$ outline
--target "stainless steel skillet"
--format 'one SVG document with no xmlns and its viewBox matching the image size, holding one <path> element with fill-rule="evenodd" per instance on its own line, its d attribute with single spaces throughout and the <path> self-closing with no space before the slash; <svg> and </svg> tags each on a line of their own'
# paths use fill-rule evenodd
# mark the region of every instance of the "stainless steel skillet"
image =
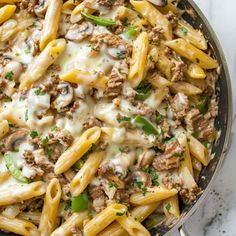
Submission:
<svg viewBox="0 0 236 236">
<path fill-rule="evenodd" d="M 167 227 L 158 227 L 151 230 L 153 236 L 158 234 L 167 236 L 172 234 L 179 229 L 181 236 L 186 236 L 187 234 L 184 230 L 183 226 L 187 219 L 189 219 L 203 201 L 209 192 L 213 184 L 214 180 L 216 176 L 220 170 L 228 149 L 230 141 L 231 128 L 232 122 L 232 94 L 230 77 L 225 57 L 223 51 L 217 38 L 214 32 L 209 23 L 201 11 L 195 3 L 191 0 L 182 0 L 179 6 L 182 9 L 192 9 L 196 15 L 193 19 L 187 12 L 182 15 L 185 20 L 196 28 L 201 28 L 204 35 L 207 39 L 209 43 L 211 53 L 217 60 L 221 68 L 219 78 L 216 83 L 216 91 L 219 108 L 219 113 L 216 119 L 215 124 L 216 128 L 221 131 L 220 137 L 216 143 L 215 143 L 212 151 L 215 155 L 207 167 L 202 170 L 199 180 L 198 184 L 204 191 L 202 195 L 198 198 L 196 202 L 188 206 L 182 205 L 182 213 L 181 217 L 177 223 L 173 226 Z"/>
</svg>

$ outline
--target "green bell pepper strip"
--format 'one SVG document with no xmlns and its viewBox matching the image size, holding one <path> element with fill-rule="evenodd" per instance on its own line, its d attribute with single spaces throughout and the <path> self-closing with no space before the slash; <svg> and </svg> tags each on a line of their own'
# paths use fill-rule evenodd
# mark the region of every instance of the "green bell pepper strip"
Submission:
<svg viewBox="0 0 236 236">
<path fill-rule="evenodd" d="M 97 16 L 95 16 L 86 12 L 87 11 L 82 11 L 81 13 L 83 17 L 84 17 L 98 25 L 105 26 L 111 26 L 116 24 L 116 21 L 113 20 L 108 18 L 104 18 Z"/>
<path fill-rule="evenodd" d="M 136 90 L 137 94 L 136 93 L 135 98 L 136 100 L 140 100 L 142 101 L 146 99 L 151 95 L 152 91 L 152 87 L 151 83 L 150 83 L 146 81 L 141 81 L 141 82 L 135 90 Z"/>
<path fill-rule="evenodd" d="M 86 210 L 88 207 L 88 197 L 86 193 L 83 193 L 78 196 L 72 197 L 71 202 L 71 208 L 73 212 L 80 212 Z"/>
<path fill-rule="evenodd" d="M 203 96 L 199 103 L 196 105 L 197 109 L 199 110 L 201 114 L 205 114 L 207 112 L 209 104 L 210 99 L 208 95 L 204 95 L 206 96 Z"/>
<path fill-rule="evenodd" d="M 6 165 L 7 168 L 13 177 L 17 180 L 23 183 L 28 183 L 30 182 L 28 178 L 24 177 L 21 171 L 16 165 L 13 160 L 10 154 L 6 154 L 5 153 L 4 158 Z"/>
<path fill-rule="evenodd" d="M 148 134 L 158 135 L 159 134 L 157 130 L 150 121 L 143 117 L 139 115 L 138 115 L 134 118 L 133 122 L 136 126 L 142 128 L 142 130 Z"/>
<path fill-rule="evenodd" d="M 135 39 L 138 33 L 138 32 L 135 26 L 132 26 L 130 27 L 120 35 L 124 36 L 126 39 Z"/>
</svg>

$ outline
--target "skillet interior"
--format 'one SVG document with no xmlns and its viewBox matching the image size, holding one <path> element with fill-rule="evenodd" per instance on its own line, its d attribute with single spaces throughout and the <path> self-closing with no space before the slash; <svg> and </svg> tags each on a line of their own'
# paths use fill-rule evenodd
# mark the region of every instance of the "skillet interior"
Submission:
<svg viewBox="0 0 236 236">
<path fill-rule="evenodd" d="M 229 142 L 230 133 L 231 129 L 232 109 L 232 94 L 231 87 L 230 78 L 225 58 L 223 52 L 215 35 L 212 29 L 200 10 L 192 0 L 182 0 L 179 6 L 182 9 L 188 9 L 193 8 L 196 13 L 196 18 L 192 18 L 186 13 L 184 13 L 183 17 L 185 20 L 196 28 L 201 28 L 204 35 L 209 42 L 211 54 L 215 57 L 221 66 L 221 71 L 218 79 L 216 83 L 216 91 L 219 108 L 219 113 L 215 121 L 215 126 L 217 130 L 221 131 L 221 134 L 217 142 L 214 144 L 212 152 L 216 156 L 210 162 L 208 166 L 202 170 L 199 180 L 198 184 L 205 192 L 198 198 L 196 202 L 188 206 L 184 205 L 180 206 L 182 210 L 182 216 L 176 225 L 172 227 L 160 227 L 152 229 L 150 234 L 155 235 L 158 233 L 161 235 L 168 235 L 172 233 L 184 223 L 195 211 L 199 205 L 203 200 L 209 191 L 216 173 L 218 172 L 227 151 L 227 146 Z"/>
<path fill-rule="evenodd" d="M 155 228 L 151 230 L 151 234 L 154 235 L 158 234 L 162 236 L 163 235 L 171 234 L 178 228 L 193 214 L 208 192 L 212 182 L 221 165 L 225 155 L 227 151 L 227 145 L 229 141 L 231 127 L 232 113 L 232 96 L 230 80 L 229 74 L 224 56 L 222 50 L 216 37 L 214 33 L 209 24 L 198 7 L 194 4 L 192 0 L 182 0 L 179 6 L 182 9 L 186 9 L 193 8 L 196 13 L 196 18 L 194 19 L 184 12 L 183 18 L 192 25 L 196 28 L 201 28 L 206 38 L 208 39 L 212 54 L 217 60 L 221 66 L 221 72 L 218 80 L 216 84 L 216 90 L 219 107 L 219 113 L 216 119 L 215 124 L 217 130 L 221 130 L 221 134 L 219 140 L 215 144 L 212 151 L 215 155 L 207 167 L 202 170 L 198 184 L 205 191 L 198 199 L 195 203 L 187 206 L 184 205 L 180 206 L 182 211 L 182 215 L 179 221 L 172 227 L 161 227 Z M 5 233 L 0 231 L 0 236 L 16 235 L 11 233 Z"/>
</svg>

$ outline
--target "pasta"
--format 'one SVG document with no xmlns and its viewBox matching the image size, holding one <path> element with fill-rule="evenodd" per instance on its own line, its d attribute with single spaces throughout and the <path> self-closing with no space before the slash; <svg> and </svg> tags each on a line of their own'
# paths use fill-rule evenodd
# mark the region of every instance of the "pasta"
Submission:
<svg viewBox="0 0 236 236">
<path fill-rule="evenodd" d="M 178 1 L 134 0 L 117 1 L 85 0 L 54 0 L 36 1 L 0 0 L 0 41 L 1 47 L 0 62 L 0 112 L 0 230 L 20 235 L 65 236 L 76 235 L 97 236 L 149 236 L 155 226 L 158 231 L 173 226 L 181 216 L 188 204 L 193 204 L 203 190 L 198 186 L 198 176 L 212 158 L 211 151 L 217 136 L 217 131 L 214 125 L 218 110 L 215 89 L 219 65 L 210 49 L 208 42 L 201 31 L 188 24 L 182 17 L 183 11 L 178 8 Z"/>
<path fill-rule="evenodd" d="M 62 0 L 53 0 L 55 1 L 50 0 L 48 1 L 48 5 L 47 12 L 45 18 L 45 23 L 42 34 L 40 42 L 40 49 L 41 51 L 46 47 L 48 43 L 56 39 L 58 27 L 59 25 L 60 15 L 62 7 Z"/>
<path fill-rule="evenodd" d="M 39 227 L 39 231 L 41 235 L 48 236 L 52 233 L 56 226 L 56 223 L 57 213 L 60 201 L 61 195 L 61 189 L 60 184 L 58 180 L 54 178 L 50 182 L 47 188 L 45 197 L 43 210 L 41 216 Z"/>
</svg>

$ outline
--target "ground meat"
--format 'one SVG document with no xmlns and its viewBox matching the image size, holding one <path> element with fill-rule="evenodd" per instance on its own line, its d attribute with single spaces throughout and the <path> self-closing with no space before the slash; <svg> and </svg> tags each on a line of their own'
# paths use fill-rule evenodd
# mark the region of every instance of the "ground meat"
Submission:
<svg viewBox="0 0 236 236">
<path fill-rule="evenodd" d="M 218 114 L 218 104 L 217 106 L 216 96 L 214 95 L 211 99 L 208 110 L 212 118 L 215 118 Z"/>
<path fill-rule="evenodd" d="M 163 29 L 159 27 L 155 27 L 149 32 L 148 36 L 150 41 L 154 44 L 156 43 L 156 44 L 160 42 L 161 39 L 163 39 Z"/>
<path fill-rule="evenodd" d="M 130 197 L 128 192 L 126 191 L 128 190 L 122 189 L 117 189 L 117 190 L 114 196 L 114 200 L 116 200 L 116 202 L 122 202 L 122 204 L 126 204 L 124 205 L 128 206 L 130 205 Z"/>
<path fill-rule="evenodd" d="M 171 24 L 173 29 L 175 29 L 177 27 L 178 23 L 178 18 L 177 17 L 173 12 L 169 11 L 165 16 Z"/>
<path fill-rule="evenodd" d="M 197 134 L 198 139 L 203 140 L 207 140 L 211 141 L 214 140 L 215 136 L 215 130 L 213 124 L 210 123 L 209 119 L 205 118 L 199 111 L 198 109 L 192 108 L 187 114 L 185 118 L 186 127 L 188 131 L 192 132 L 196 132 Z"/>
<path fill-rule="evenodd" d="M 58 94 L 57 87 L 57 86 L 59 82 L 59 77 L 57 76 L 53 76 L 55 77 L 51 77 L 49 81 L 46 82 L 41 84 L 41 91 L 49 94 L 52 96 L 56 96 Z"/>
<path fill-rule="evenodd" d="M 37 0 L 22 0 L 20 4 L 20 9 L 26 9 L 30 14 L 34 13 L 34 7 L 36 6 L 37 2 Z"/>
<path fill-rule="evenodd" d="M 111 8 L 114 4 L 116 1 L 114 0 L 97 0 L 97 3 L 102 6 L 104 6 L 108 8 Z"/>
<path fill-rule="evenodd" d="M 101 197 L 105 196 L 105 194 L 102 186 L 89 186 L 89 195 L 93 200 Z"/>
<path fill-rule="evenodd" d="M 166 119 L 163 119 L 160 124 L 160 126 L 163 132 L 163 137 L 165 138 L 170 137 L 169 130 L 170 130 L 170 126 Z"/>
<path fill-rule="evenodd" d="M 90 42 L 94 44 L 93 49 L 97 51 L 99 51 L 101 47 L 102 44 L 106 44 L 109 47 L 113 48 L 117 48 L 121 45 L 123 45 L 126 49 L 128 54 L 130 54 L 132 51 L 132 45 L 131 45 L 120 37 L 121 36 L 111 34 L 109 33 L 103 33 L 93 36 L 90 40 Z"/>
<path fill-rule="evenodd" d="M 184 151 L 182 147 L 177 140 L 172 142 L 171 142 L 166 145 L 165 152 L 154 159 L 153 164 L 154 168 L 159 171 L 161 171 L 173 169 L 178 168 L 180 163 L 180 158 Z"/>
<path fill-rule="evenodd" d="M 169 189 L 178 189 L 176 190 L 180 191 L 183 185 L 183 181 L 180 179 L 174 179 L 170 176 L 166 176 L 168 177 L 164 177 L 162 180 L 162 183 Z"/>
<path fill-rule="evenodd" d="M 182 61 L 174 61 L 174 65 L 171 70 L 172 74 L 171 76 L 171 80 L 172 82 L 177 81 L 183 80 L 184 78 L 184 73 L 187 69 L 187 65 Z"/>
<path fill-rule="evenodd" d="M 194 187 L 196 188 L 192 188 L 190 189 L 184 188 L 179 191 L 179 193 L 182 199 L 185 204 L 189 204 L 195 201 L 196 200 L 198 195 L 202 193 L 202 189 L 198 187 Z"/>
<path fill-rule="evenodd" d="M 93 116 L 90 116 L 83 125 L 84 128 L 86 129 L 96 126 L 100 127 L 102 126 L 102 122 Z"/>
<path fill-rule="evenodd" d="M 74 139 L 70 132 L 67 130 L 57 130 L 50 132 L 48 135 L 49 140 L 48 144 L 60 143 L 61 144 L 66 148 L 68 148 L 73 143 L 73 139 Z"/>
<path fill-rule="evenodd" d="M 137 107 L 137 113 L 141 115 L 146 115 L 150 116 L 155 114 L 156 113 L 155 109 L 154 109 L 150 107 L 144 103 L 140 102 L 138 102 Z"/>
<path fill-rule="evenodd" d="M 186 115 L 186 111 L 189 107 L 189 102 L 188 98 L 185 94 L 181 93 L 177 93 L 170 101 L 170 105 L 174 113 L 177 120 L 181 120 Z"/>
<path fill-rule="evenodd" d="M 21 212 L 24 211 L 26 212 L 31 211 L 29 212 L 41 211 L 43 207 L 44 202 L 42 198 L 31 198 L 33 199 L 26 200 L 20 203 L 19 204 L 19 208 Z"/>
</svg>

